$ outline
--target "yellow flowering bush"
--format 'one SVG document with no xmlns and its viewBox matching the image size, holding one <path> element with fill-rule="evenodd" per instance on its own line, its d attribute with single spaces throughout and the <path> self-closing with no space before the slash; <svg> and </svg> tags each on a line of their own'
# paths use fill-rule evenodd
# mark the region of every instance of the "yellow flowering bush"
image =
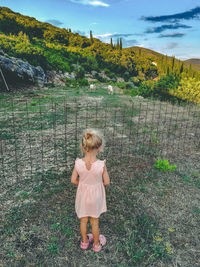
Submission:
<svg viewBox="0 0 200 267">
<path fill-rule="evenodd" d="M 180 84 L 177 89 L 171 89 L 169 92 L 170 95 L 173 95 L 183 100 L 184 100 L 195 103 L 200 103 L 200 81 L 197 80 L 197 79 L 189 77 L 184 77 L 180 82 Z"/>
</svg>

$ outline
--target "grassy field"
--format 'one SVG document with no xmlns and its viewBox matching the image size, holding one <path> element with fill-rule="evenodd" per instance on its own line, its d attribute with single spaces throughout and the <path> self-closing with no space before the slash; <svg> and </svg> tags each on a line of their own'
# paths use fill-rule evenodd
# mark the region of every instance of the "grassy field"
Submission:
<svg viewBox="0 0 200 267">
<path fill-rule="evenodd" d="M 0 94 L 1 164 L 0 216 L 0 266 L 114 266 L 118 267 L 135 266 L 173 266 L 196 267 L 200 266 L 200 204 L 199 194 L 200 186 L 200 147 L 199 143 L 200 129 L 200 110 L 198 106 L 177 106 L 157 101 L 133 98 L 116 93 L 112 96 L 108 95 L 106 89 L 101 87 L 95 92 L 89 92 L 87 88 L 72 89 L 56 87 L 11 94 Z M 76 187 L 69 182 L 75 156 L 81 156 L 78 146 L 78 141 L 82 131 L 85 127 L 95 127 L 103 130 L 106 140 L 106 146 L 100 158 L 106 158 L 112 185 L 106 188 L 108 212 L 100 216 L 100 232 L 107 237 L 107 244 L 100 253 L 94 253 L 90 247 L 86 252 L 79 248 L 80 242 L 79 222 L 74 209 Z M 168 159 L 171 165 L 175 164 L 176 168 L 172 171 L 168 165 L 156 165 L 156 161 L 159 157 Z M 16 166 L 16 155 L 20 162 Z"/>
</svg>

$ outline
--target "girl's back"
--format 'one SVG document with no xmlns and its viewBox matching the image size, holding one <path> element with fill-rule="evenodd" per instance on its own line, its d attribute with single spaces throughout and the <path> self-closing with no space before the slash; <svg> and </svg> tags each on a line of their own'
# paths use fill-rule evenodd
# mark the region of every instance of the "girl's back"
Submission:
<svg viewBox="0 0 200 267">
<path fill-rule="evenodd" d="M 79 175 L 79 182 L 82 184 L 94 185 L 96 184 L 103 183 L 102 175 L 105 164 L 105 160 L 99 160 L 99 159 L 92 163 L 90 169 L 87 168 L 86 163 L 83 159 L 77 158 L 75 162 L 75 167 Z"/>
<path fill-rule="evenodd" d="M 107 209 L 106 204 L 106 199 L 105 190 L 102 177 L 105 161 L 101 160 L 98 160 L 92 163 L 89 171 L 86 166 L 86 162 L 82 159 L 77 158 L 75 162 L 75 168 L 79 175 L 79 182 L 77 190 L 76 197 L 75 206 L 76 212 L 79 218 L 89 216 L 96 218 L 98 218 L 103 211 L 104 213 Z"/>
</svg>

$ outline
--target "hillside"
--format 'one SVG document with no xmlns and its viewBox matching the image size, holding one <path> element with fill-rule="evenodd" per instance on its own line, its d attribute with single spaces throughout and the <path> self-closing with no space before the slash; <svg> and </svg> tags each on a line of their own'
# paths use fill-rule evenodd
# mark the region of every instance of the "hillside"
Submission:
<svg viewBox="0 0 200 267">
<path fill-rule="evenodd" d="M 122 43 L 112 44 L 106 44 L 95 38 L 90 33 L 90 38 L 71 32 L 71 29 L 60 28 L 47 23 L 41 22 L 32 17 L 25 16 L 15 12 L 6 7 L 0 7 L 0 43 L 2 48 L 11 55 L 24 58 L 33 65 L 39 65 L 46 69 L 59 69 L 67 71 L 73 71 L 72 64 L 77 62 L 82 65 L 86 72 L 93 70 L 99 71 L 101 69 L 106 69 L 108 75 L 119 74 L 128 79 L 133 76 L 138 76 L 142 79 L 148 80 L 160 76 L 164 75 L 172 71 L 180 72 L 182 63 L 187 73 L 186 63 L 176 60 L 173 63 L 173 58 L 165 56 L 149 49 L 137 47 L 126 48 L 122 48 Z M 17 38 L 20 32 L 26 35 L 24 38 Z M 156 61 L 156 66 L 151 63 Z M 199 76 L 199 73 L 194 74 Z M 56 51 L 57 57 L 55 56 Z"/>
<path fill-rule="evenodd" d="M 192 64 L 200 64 L 200 59 L 194 58 L 192 58 L 187 60 L 184 62 L 188 62 Z"/>
<path fill-rule="evenodd" d="M 199 71 L 200 71 L 200 59 L 196 58 L 192 58 L 190 59 L 184 61 L 184 62 L 186 66 L 189 66 L 191 64 L 193 69 Z"/>
<path fill-rule="evenodd" d="M 72 79 L 67 77 L 69 73 L 73 75 L 75 82 L 72 81 L 74 86 L 78 85 L 88 85 L 87 77 L 89 76 L 101 82 L 111 82 L 115 83 L 119 81 L 117 85 L 122 89 L 129 89 L 123 93 L 134 95 L 141 95 L 144 97 L 156 97 L 164 100 L 169 99 L 176 101 L 182 100 L 196 103 L 200 103 L 200 91 L 199 87 L 200 73 L 197 69 L 197 65 L 179 60 L 174 57 L 169 57 L 149 49 L 138 47 L 123 48 L 122 39 L 118 39 L 117 44 L 113 44 L 112 38 L 110 44 L 104 43 L 94 37 L 90 31 L 90 38 L 71 32 L 71 29 L 59 28 L 48 23 L 40 22 L 34 18 L 22 15 L 11 10 L 5 7 L 0 7 L 0 46 L 2 50 L 6 55 L 21 59 L 36 67 L 41 66 L 45 73 L 52 71 L 60 72 L 67 75 L 62 82 L 70 85 Z M 11 80 L 10 78 L 8 73 L 7 78 Z"/>
</svg>

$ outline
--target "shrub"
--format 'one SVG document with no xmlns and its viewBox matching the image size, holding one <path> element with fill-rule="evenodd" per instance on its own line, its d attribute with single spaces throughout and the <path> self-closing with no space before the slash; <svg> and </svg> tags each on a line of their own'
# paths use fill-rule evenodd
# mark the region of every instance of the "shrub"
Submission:
<svg viewBox="0 0 200 267">
<path fill-rule="evenodd" d="M 137 89 L 133 89 L 129 90 L 126 89 L 123 91 L 125 95 L 137 96 L 139 94 Z"/>
<path fill-rule="evenodd" d="M 80 68 L 79 68 L 76 74 L 76 78 L 79 79 L 83 79 L 85 75 L 85 71 L 82 67 Z"/>
<path fill-rule="evenodd" d="M 130 74 L 127 70 L 125 73 L 124 71 L 123 77 L 126 82 L 128 81 L 130 77 Z"/>
<path fill-rule="evenodd" d="M 116 86 L 117 86 L 122 89 L 125 89 L 126 87 L 126 83 L 122 82 L 118 82 L 117 84 L 116 82 Z"/>
<path fill-rule="evenodd" d="M 163 171 L 172 171 L 176 170 L 177 166 L 175 165 L 170 165 L 167 159 L 162 159 L 164 160 L 160 159 L 157 159 L 155 166 L 157 168 Z"/>
<path fill-rule="evenodd" d="M 78 79 L 77 82 L 80 86 L 88 86 L 89 84 L 88 80 L 84 78 L 80 79 Z"/>
<path fill-rule="evenodd" d="M 169 94 L 183 100 L 189 101 L 195 103 L 200 103 L 200 81 L 198 81 L 194 78 L 188 78 L 184 77 L 180 82 L 180 86 L 179 84 L 178 88 L 174 89 L 173 88 L 169 90 Z"/>
<path fill-rule="evenodd" d="M 154 91 L 153 85 L 151 81 L 145 81 L 143 82 L 142 82 L 138 88 L 138 94 L 144 97 L 149 97 L 153 95 L 153 89 Z"/>
<path fill-rule="evenodd" d="M 171 73 L 171 74 L 161 77 L 154 85 L 153 95 L 162 99 L 163 100 L 170 99 L 170 96 L 169 91 L 172 90 L 176 89 L 178 87 L 180 79 L 178 75 L 177 77 L 174 73 Z"/>
</svg>

